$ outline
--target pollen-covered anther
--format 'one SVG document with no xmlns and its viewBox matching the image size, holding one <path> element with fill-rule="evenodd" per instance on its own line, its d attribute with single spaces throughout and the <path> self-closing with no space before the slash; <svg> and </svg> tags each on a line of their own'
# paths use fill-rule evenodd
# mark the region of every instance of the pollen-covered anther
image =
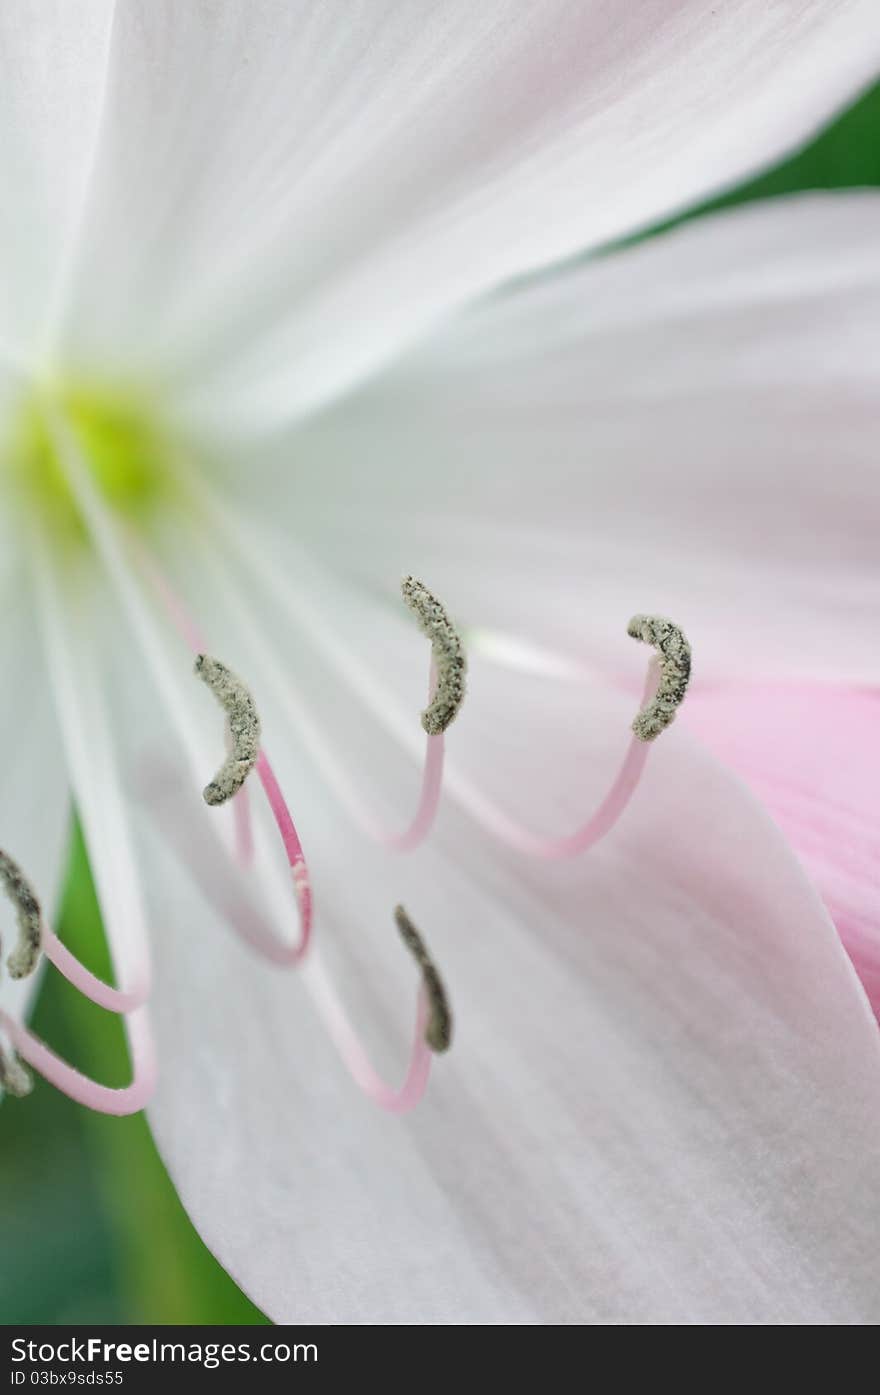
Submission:
<svg viewBox="0 0 880 1395">
<path fill-rule="evenodd" d="M 627 629 L 630 636 L 655 648 L 658 654 L 659 680 L 654 697 L 638 713 L 632 724 L 632 730 L 639 739 L 646 742 L 653 741 L 674 720 L 677 709 L 684 699 L 691 673 L 691 650 L 688 641 L 680 628 L 668 619 L 658 616 L 636 615 L 630 620 Z"/>
<path fill-rule="evenodd" d="M 14 1053 L 0 1046 L 0 1089 L 10 1095 L 19 1098 L 23 1098 L 30 1094 L 33 1088 L 33 1080 L 30 1073 Z"/>
<path fill-rule="evenodd" d="M 425 1031 L 425 1040 L 432 1051 L 439 1053 L 445 1052 L 451 1044 L 453 1019 L 445 987 L 421 935 L 402 906 L 398 904 L 394 911 L 394 917 L 401 936 L 420 968 L 429 1006 L 429 1016 Z"/>
<path fill-rule="evenodd" d="M 463 644 L 457 631 L 443 606 L 422 582 L 411 576 L 406 576 L 401 582 L 401 591 L 404 601 L 416 616 L 423 634 L 430 640 L 437 677 L 436 687 L 430 704 L 423 712 L 421 718 L 423 729 L 430 735 L 438 735 L 444 732 L 457 715 L 465 695 L 466 660 Z"/>
<path fill-rule="evenodd" d="M 212 806 L 222 805 L 241 789 L 258 759 L 260 748 L 261 724 L 254 700 L 246 684 L 223 663 L 207 654 L 198 654 L 193 671 L 205 682 L 227 714 L 230 745 L 230 752 L 223 764 L 203 791 L 205 802 Z"/>
<path fill-rule="evenodd" d="M 0 878 L 7 895 L 15 907 L 19 933 L 17 943 L 7 960 L 10 976 L 15 979 L 27 977 L 35 968 L 39 960 L 42 936 L 42 919 L 40 905 L 31 885 L 18 866 L 8 854 L 0 849 Z"/>
</svg>

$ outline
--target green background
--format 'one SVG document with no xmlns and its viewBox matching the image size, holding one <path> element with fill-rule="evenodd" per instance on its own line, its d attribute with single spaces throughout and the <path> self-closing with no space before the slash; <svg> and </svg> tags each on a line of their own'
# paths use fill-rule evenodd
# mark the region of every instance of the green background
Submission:
<svg viewBox="0 0 880 1395">
<path fill-rule="evenodd" d="M 39 1080 L 33 1094 L 24 1101 L 5 1099 L 0 1107 L 0 1200 L 3 1262 L 0 1274 L 0 1321 L 7 1325 L 27 1323 L 250 1323 L 266 1321 L 215 1261 L 191 1227 L 158 1158 L 143 1117 L 115 1119 L 89 1114 Z M 749 184 L 686 215 L 692 217 L 714 208 L 803 189 L 880 185 L 880 89 L 878 85 L 798 156 Z M 109 1084 L 126 1084 L 128 1065 L 119 1023 L 77 997 L 57 974 L 49 974 L 34 1016 L 34 1029 L 83 1068 Z M 78 832 L 74 832 L 60 927 L 60 936 L 98 972 L 110 972 L 87 860 Z"/>
</svg>

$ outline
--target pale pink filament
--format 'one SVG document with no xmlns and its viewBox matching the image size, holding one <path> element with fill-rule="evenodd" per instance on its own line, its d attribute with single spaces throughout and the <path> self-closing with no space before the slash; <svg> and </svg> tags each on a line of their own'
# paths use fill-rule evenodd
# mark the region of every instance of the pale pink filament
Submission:
<svg viewBox="0 0 880 1395">
<path fill-rule="evenodd" d="M 144 1107 L 153 1092 L 156 1080 L 155 1052 L 146 1019 L 132 1032 L 135 1079 L 130 1086 L 120 1089 L 102 1086 L 66 1063 L 36 1036 L 0 1009 L 0 1024 L 22 1057 L 51 1083 L 77 1102 L 99 1112 L 116 1115 L 134 1113 Z M 92 974 L 45 924 L 42 929 L 41 946 L 48 959 L 81 994 L 102 1008 L 115 1013 L 136 1015 L 127 1019 L 132 1025 L 149 995 L 149 985 L 146 981 L 129 991 L 118 990 Z"/>
<path fill-rule="evenodd" d="M 118 1088 L 104 1086 L 81 1073 L 58 1056 L 42 1041 L 8 1014 L 0 1009 L 0 1025 L 21 1057 L 52 1084 L 76 1102 L 100 1113 L 122 1116 L 138 1112 L 149 1102 L 156 1085 L 157 1069 L 155 1049 L 146 1013 L 141 1008 L 126 1018 L 131 1050 L 134 1079 L 129 1086 Z"/>
<path fill-rule="evenodd" d="M 392 1112 L 402 1112 L 414 1106 L 421 1097 L 427 1081 L 431 1053 L 423 1037 L 429 1007 L 421 990 L 413 1046 L 405 1080 L 399 1089 L 389 1087 L 374 1070 L 339 997 L 320 963 L 311 964 L 309 985 L 335 1046 L 354 1080 L 379 1107 Z M 271 930 L 257 923 L 246 902 L 236 903 L 237 887 L 223 881 L 223 870 L 201 856 L 203 837 L 187 837 L 175 823 L 180 811 L 174 806 L 159 813 L 158 828 L 173 854 L 183 860 L 205 896 L 235 927 L 239 935 L 271 962 L 282 967 L 289 967 L 297 960 L 296 952 L 281 944 Z"/>
<path fill-rule="evenodd" d="M 388 1085 L 375 1070 L 355 1031 L 341 1011 L 334 1015 L 331 1030 L 337 1046 L 353 1078 L 361 1089 L 377 1106 L 390 1113 L 405 1113 L 415 1107 L 424 1095 L 429 1078 L 433 1053 L 426 1042 L 425 1035 L 430 1009 L 426 994 L 422 987 L 418 995 L 410 1059 L 406 1077 L 402 1085 L 396 1089 Z"/>
<path fill-rule="evenodd" d="M 607 835 L 616 824 L 629 804 L 640 782 L 651 746 L 634 735 L 630 739 L 622 764 L 608 792 L 590 818 L 571 834 L 555 838 L 539 835 L 518 823 L 468 783 L 456 781 L 455 793 L 460 803 L 486 831 L 525 855 L 545 860 L 563 860 L 584 853 Z M 643 706 L 650 701 L 656 689 L 658 674 L 656 660 L 650 660 L 643 697 Z"/>
<path fill-rule="evenodd" d="M 377 1106 L 389 1112 L 402 1113 L 414 1108 L 424 1094 L 430 1073 L 432 1053 L 424 1037 L 430 1008 L 423 988 L 419 989 L 413 1042 L 406 1078 L 398 1089 L 388 1085 L 376 1071 L 336 995 L 328 1003 L 331 1033 L 341 1056 L 356 1083 Z M 300 964 L 310 944 L 313 918 L 313 902 L 307 865 L 295 824 L 268 757 L 261 749 L 255 767 L 281 837 L 291 870 L 293 888 L 301 923 L 301 942 L 291 948 L 253 924 L 233 922 L 239 934 L 268 960 L 283 968 Z M 421 799 L 412 824 L 401 833 L 379 833 L 383 842 L 401 848 L 413 847 L 426 836 L 435 816 L 442 782 L 444 746 L 442 737 L 428 737 Z M 207 648 L 200 628 L 140 540 L 132 537 L 136 556 L 179 635 L 196 655 Z M 249 815 L 243 814 L 236 822 L 236 849 L 239 861 L 249 861 L 252 839 Z M 432 664 L 431 691 L 437 678 Z"/>
<path fill-rule="evenodd" d="M 572 834 L 555 838 L 541 836 L 520 825 L 475 790 L 461 791 L 459 796 L 462 803 L 474 819 L 493 835 L 525 855 L 545 860 L 562 860 L 582 854 L 604 838 L 616 824 L 627 807 L 641 779 L 649 752 L 648 745 L 634 736 L 630 742 L 622 765 L 610 789 L 592 816 Z"/>
<path fill-rule="evenodd" d="M 245 924 L 239 927 L 243 937 L 272 962 L 280 966 L 297 965 L 307 953 L 311 938 L 313 915 L 313 903 L 308 871 L 301 843 L 287 804 L 270 763 L 261 749 L 255 767 L 284 845 L 291 871 L 293 890 L 301 922 L 300 942 L 294 946 L 286 945 L 272 936 L 261 933 L 257 926 L 249 927 Z"/>
<path fill-rule="evenodd" d="M 86 997 L 99 1006 L 114 1013 L 129 1013 L 142 1006 L 149 996 L 149 984 L 145 982 L 128 991 L 122 991 L 114 988 L 90 972 L 50 929 L 44 926 L 42 937 L 42 947 L 47 957 L 65 978 Z"/>
<path fill-rule="evenodd" d="M 118 1089 L 104 1086 L 86 1076 L 60 1058 L 41 1040 L 0 1009 L 0 1024 L 23 1059 L 55 1086 L 75 1101 L 98 1112 L 114 1115 L 124 1115 L 137 1112 L 145 1106 L 154 1091 L 157 1076 L 154 1045 L 146 1016 L 138 1012 L 149 996 L 149 985 L 145 983 L 129 992 L 117 990 L 92 974 L 62 943 L 54 933 L 44 925 L 41 944 L 48 959 L 84 996 L 106 1010 L 126 1014 L 130 1035 L 135 1078 L 130 1086 Z"/>
</svg>

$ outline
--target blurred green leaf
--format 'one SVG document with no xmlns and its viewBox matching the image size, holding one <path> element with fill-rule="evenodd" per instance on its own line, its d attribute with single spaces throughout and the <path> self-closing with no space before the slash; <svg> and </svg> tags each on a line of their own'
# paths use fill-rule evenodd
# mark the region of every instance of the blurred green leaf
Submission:
<svg viewBox="0 0 880 1395">
<path fill-rule="evenodd" d="M 682 223 L 733 206 L 801 191 L 880 186 L 880 82 L 869 90 L 819 137 L 790 159 L 734 189 L 685 211 L 644 232 L 620 241 L 615 247 L 625 246 L 666 231 Z"/>
</svg>

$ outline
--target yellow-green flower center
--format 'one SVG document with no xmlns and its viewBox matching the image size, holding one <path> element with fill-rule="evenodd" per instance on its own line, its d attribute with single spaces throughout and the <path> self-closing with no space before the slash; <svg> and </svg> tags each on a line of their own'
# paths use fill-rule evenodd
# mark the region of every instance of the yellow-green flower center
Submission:
<svg viewBox="0 0 880 1395">
<path fill-rule="evenodd" d="M 62 418 L 104 502 L 115 512 L 140 520 L 168 497 L 174 487 L 174 446 L 157 413 L 147 399 L 125 389 L 72 382 L 31 393 L 18 406 L 9 436 L 0 446 L 0 468 L 20 500 L 42 518 L 63 541 L 74 543 L 84 541 L 87 534 L 64 464 L 53 418 Z"/>
</svg>

